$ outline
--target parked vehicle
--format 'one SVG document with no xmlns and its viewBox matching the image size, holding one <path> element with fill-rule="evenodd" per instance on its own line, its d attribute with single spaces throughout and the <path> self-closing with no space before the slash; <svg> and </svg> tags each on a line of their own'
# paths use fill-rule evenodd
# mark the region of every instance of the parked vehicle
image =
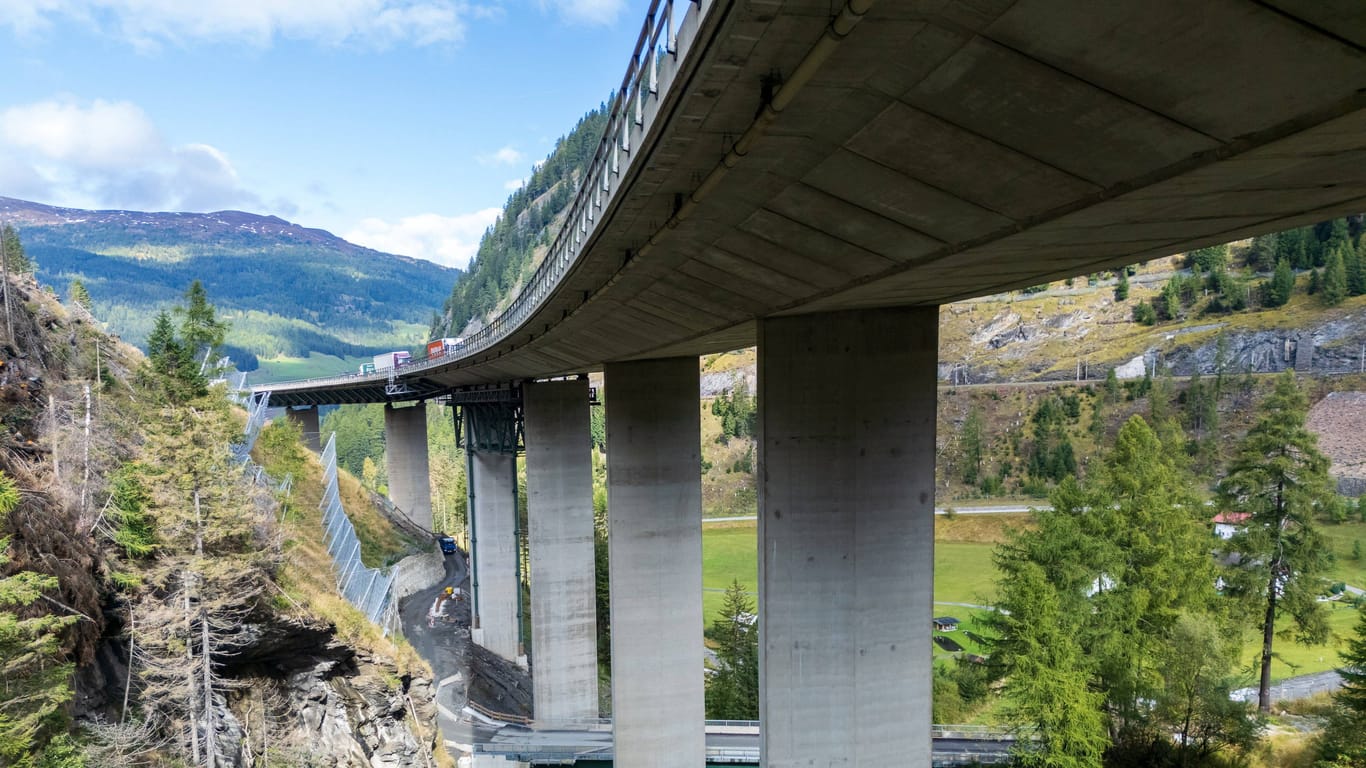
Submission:
<svg viewBox="0 0 1366 768">
<path fill-rule="evenodd" d="M 464 343 L 463 338 L 456 337 L 454 338 L 440 338 L 428 342 L 427 347 L 427 358 L 430 359 L 438 358 L 443 356 L 463 349 Z"/>
<path fill-rule="evenodd" d="M 383 371 L 395 369 L 407 363 L 411 358 L 411 354 L 405 350 L 400 351 L 387 352 L 374 357 L 374 367 L 375 371 Z"/>
</svg>

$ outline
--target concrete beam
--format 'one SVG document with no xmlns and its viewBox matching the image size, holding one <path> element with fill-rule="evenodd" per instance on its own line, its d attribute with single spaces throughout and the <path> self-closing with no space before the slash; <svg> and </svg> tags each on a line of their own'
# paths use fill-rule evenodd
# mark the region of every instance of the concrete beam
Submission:
<svg viewBox="0 0 1366 768">
<path fill-rule="evenodd" d="M 759 321 L 759 586 L 762 764 L 771 768 L 836 764 L 853 767 L 930 766 L 931 690 L 937 307 L 923 307 L 816 314 Z"/>
<path fill-rule="evenodd" d="M 298 408 L 285 408 L 285 417 L 291 422 L 298 425 L 304 445 L 316 453 L 321 453 L 322 449 L 320 438 L 320 419 L 317 405 Z"/>
<path fill-rule="evenodd" d="M 606 364 L 605 376 L 610 402 L 607 432 L 614 736 L 616 764 L 636 768 L 697 768 L 705 763 L 701 581 L 701 523 L 699 377 L 696 357 Z"/>
<path fill-rule="evenodd" d="M 517 576 L 516 504 L 517 500 L 516 453 L 476 452 L 467 450 L 469 520 L 472 604 L 472 638 L 474 642 L 509 660 L 525 663 L 520 637 L 519 616 L 520 593 Z M 466 431 L 470 427 L 466 414 Z"/>
<path fill-rule="evenodd" d="M 537 721 L 558 721 L 598 717 L 598 705 L 593 498 L 588 380 L 577 380 L 525 384 L 523 390 L 530 562 L 534 710 Z"/>
<path fill-rule="evenodd" d="M 389 494 L 390 500 L 414 522 L 428 530 L 432 528 L 432 519 L 425 403 L 399 409 L 387 403 L 384 410 L 385 422 L 386 456 Z"/>
</svg>

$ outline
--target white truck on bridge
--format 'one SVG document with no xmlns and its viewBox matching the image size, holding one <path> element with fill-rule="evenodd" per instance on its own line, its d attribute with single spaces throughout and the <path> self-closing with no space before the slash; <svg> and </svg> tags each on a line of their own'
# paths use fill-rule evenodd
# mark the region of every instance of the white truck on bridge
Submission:
<svg viewBox="0 0 1366 768">
<path fill-rule="evenodd" d="M 411 354 L 407 351 L 394 351 L 376 355 L 373 359 L 375 371 L 392 370 L 408 362 L 411 358 Z"/>
</svg>

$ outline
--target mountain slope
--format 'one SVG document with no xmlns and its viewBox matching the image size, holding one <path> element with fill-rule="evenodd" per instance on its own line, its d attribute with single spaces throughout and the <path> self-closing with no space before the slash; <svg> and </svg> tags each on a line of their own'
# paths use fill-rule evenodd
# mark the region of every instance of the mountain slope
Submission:
<svg viewBox="0 0 1366 768">
<path fill-rule="evenodd" d="M 420 344 L 432 314 L 461 272 L 416 259 L 379 252 L 353 244 L 322 230 L 305 228 L 274 217 L 229 210 L 206 214 L 82 210 L 49 206 L 0 197 L 0 219 L 18 227 L 27 252 L 39 265 L 38 279 L 64 293 L 73 279 L 80 279 L 94 299 L 94 313 L 124 337 L 141 344 L 158 309 L 176 301 L 194 278 L 202 281 L 213 301 L 233 326 L 227 341 L 237 363 L 251 369 L 255 357 L 307 357 L 311 352 L 347 357 Z"/>
<path fill-rule="evenodd" d="M 433 319 L 431 336 L 466 335 L 476 330 L 511 301 L 544 257 L 562 224 L 565 211 L 572 200 L 586 166 L 598 147 L 605 129 L 607 111 L 604 103 L 583 117 L 569 134 L 559 139 L 554 150 L 535 170 L 525 185 L 510 195 L 497 222 L 484 235 L 467 277 L 456 283 L 440 314 Z"/>
</svg>

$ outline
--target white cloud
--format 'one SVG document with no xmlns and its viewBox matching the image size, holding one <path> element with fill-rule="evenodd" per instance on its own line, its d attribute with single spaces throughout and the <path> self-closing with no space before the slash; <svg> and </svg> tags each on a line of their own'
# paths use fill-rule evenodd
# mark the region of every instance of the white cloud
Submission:
<svg viewBox="0 0 1366 768">
<path fill-rule="evenodd" d="M 461 41 L 465 31 L 465 18 L 472 14 L 465 0 L 202 0 L 190 3 L 183 0 L 5 0 L 5 15 L 0 21 L 22 34 L 42 34 L 58 19 L 75 21 L 122 39 L 138 48 L 153 49 L 162 44 L 184 45 L 198 41 L 248 42 L 265 47 L 278 38 L 310 40 L 327 44 L 358 43 L 379 47 L 404 42 L 422 46 Z"/>
<path fill-rule="evenodd" d="M 70 99 L 58 99 L 11 107 L 0 112 L 0 187 L 50 202 L 75 206 L 204 211 L 233 207 L 260 207 L 260 200 L 244 188 L 227 155 L 207 144 L 169 145 L 148 116 L 135 103 L 98 100 L 83 103 Z"/>
<path fill-rule="evenodd" d="M 519 178 L 505 181 L 503 185 L 504 189 L 511 192 L 520 189 L 525 183 L 524 179 Z"/>
<path fill-rule="evenodd" d="M 542 0 L 542 6 L 552 8 L 565 20 L 571 23 L 593 25 L 608 25 L 614 23 L 622 13 L 626 0 Z"/>
<path fill-rule="evenodd" d="M 394 223 L 377 218 L 363 219 L 356 228 L 344 235 L 347 240 L 377 250 L 424 259 L 443 265 L 465 269 L 477 251 L 480 239 L 487 228 L 493 224 L 501 212 L 500 208 L 488 208 L 471 213 L 451 216 L 428 213 L 403 218 Z"/>
<path fill-rule="evenodd" d="M 34 151 L 52 160 L 94 169 L 114 169 L 140 166 L 161 149 L 163 142 L 152 123 L 141 109 L 131 103 L 96 100 L 86 106 L 69 101 L 48 101 L 9 108 L 0 114 L 0 140 L 17 148 Z"/>
<path fill-rule="evenodd" d="M 481 164 L 488 165 L 514 165 L 519 163 L 524 159 L 524 154 L 509 145 L 501 148 L 491 153 L 486 153 L 478 156 L 477 159 Z"/>
</svg>

